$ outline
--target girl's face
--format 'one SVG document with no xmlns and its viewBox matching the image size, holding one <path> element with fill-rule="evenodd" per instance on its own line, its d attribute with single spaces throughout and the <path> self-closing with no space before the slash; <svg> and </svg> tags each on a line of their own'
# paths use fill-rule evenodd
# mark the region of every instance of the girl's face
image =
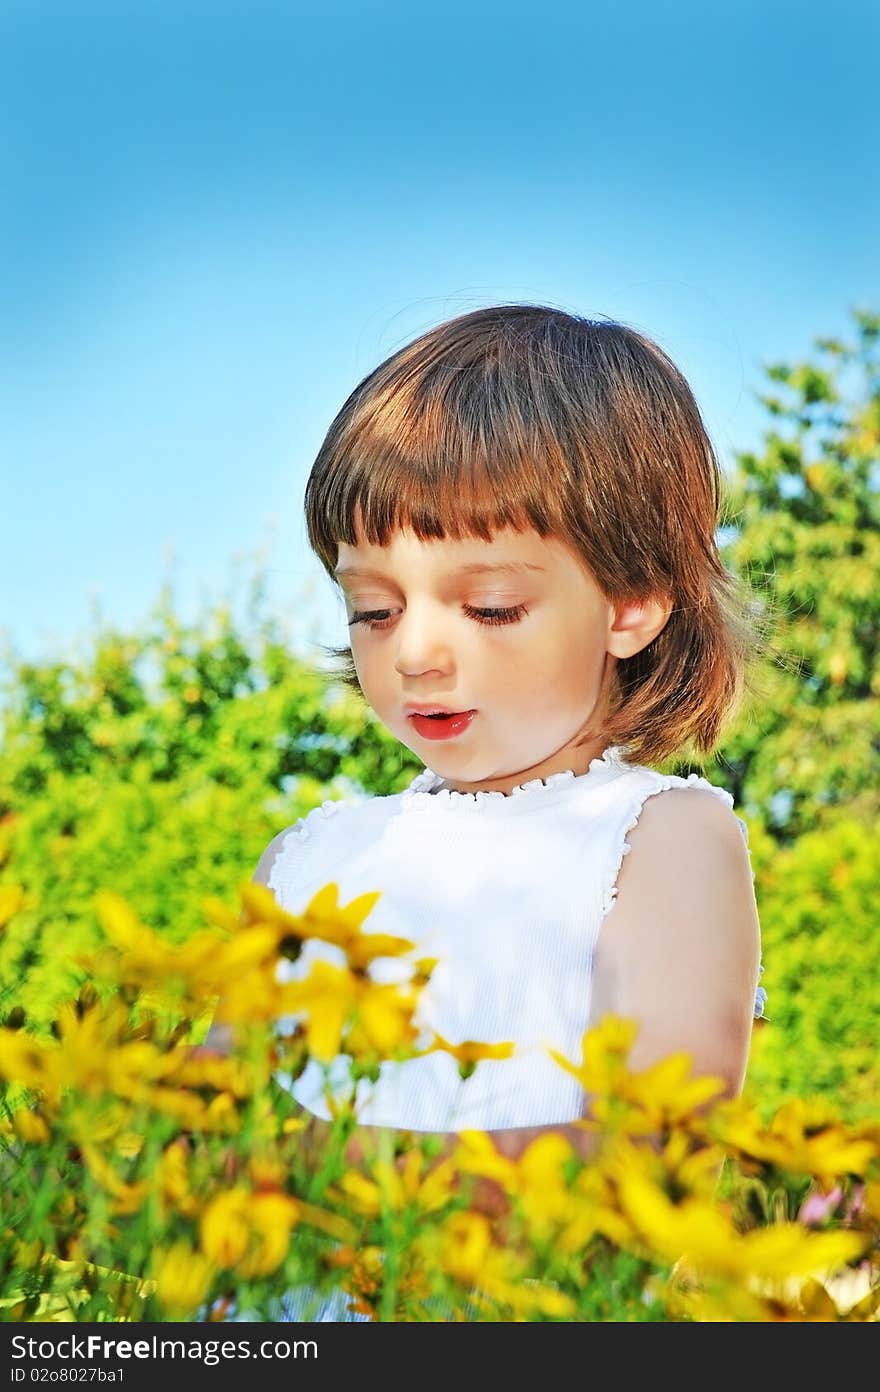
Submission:
<svg viewBox="0 0 880 1392">
<path fill-rule="evenodd" d="M 411 531 L 398 531 L 386 547 L 340 543 L 336 574 L 344 593 L 354 662 L 365 698 L 387 729 L 456 791 L 509 791 L 524 781 L 568 769 L 580 774 L 605 748 L 602 743 L 573 748 L 583 723 L 600 716 L 616 658 L 639 650 L 654 636 L 643 605 L 615 606 L 603 596 L 580 559 L 560 540 L 504 529 L 488 543 L 478 539 L 421 541 Z M 407 708 L 408 703 L 475 713 L 460 734 L 434 741 L 418 731 Z"/>
</svg>

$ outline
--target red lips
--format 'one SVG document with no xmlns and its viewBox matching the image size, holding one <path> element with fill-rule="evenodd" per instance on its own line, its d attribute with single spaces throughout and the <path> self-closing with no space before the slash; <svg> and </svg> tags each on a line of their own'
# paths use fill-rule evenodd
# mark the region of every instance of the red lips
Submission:
<svg viewBox="0 0 880 1392">
<path fill-rule="evenodd" d="M 463 712 L 451 713 L 444 718 L 436 718 L 416 712 L 408 716 L 418 734 L 427 740 L 440 740 L 449 739 L 461 734 L 469 727 L 477 712 L 472 710 Z"/>
</svg>

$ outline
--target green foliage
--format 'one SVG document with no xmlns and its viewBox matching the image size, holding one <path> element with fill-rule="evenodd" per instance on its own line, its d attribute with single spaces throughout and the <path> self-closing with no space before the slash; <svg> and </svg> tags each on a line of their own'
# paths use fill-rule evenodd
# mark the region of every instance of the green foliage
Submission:
<svg viewBox="0 0 880 1392">
<path fill-rule="evenodd" d="M 7 678 L 0 764 L 0 861 L 3 880 L 24 884 L 29 904 L 0 941 L 0 1018 L 13 1005 L 23 1005 L 32 1024 L 49 1021 L 56 1002 L 74 993 L 82 974 L 75 957 L 98 942 L 93 902 L 96 891 L 111 886 L 137 904 L 146 922 L 180 941 L 202 923 L 201 902 L 208 894 L 229 900 L 237 882 L 250 876 L 268 840 L 324 799 L 403 787 L 420 768 L 349 693 L 331 691 L 322 673 L 294 654 L 277 621 L 264 615 L 259 581 L 251 598 L 248 637 L 234 629 L 229 607 L 223 604 L 188 628 L 177 621 L 166 589 L 143 636 L 98 631 L 91 651 L 81 662 L 13 663 Z"/>
<path fill-rule="evenodd" d="M 280 621 L 266 616 L 260 578 L 256 578 L 245 621 L 236 625 L 226 602 L 188 627 L 178 620 L 166 588 L 143 634 L 96 631 L 92 651 L 78 662 L 9 660 L 0 752 L 0 881 L 25 885 L 28 903 L 0 939 L 0 1025 L 14 1007 L 24 1007 L 31 1026 L 47 1026 L 57 1002 L 74 994 L 82 973 L 76 956 L 97 944 L 94 893 L 110 886 L 128 898 L 151 926 L 179 940 L 198 927 L 205 895 L 230 900 L 273 836 L 325 799 L 396 792 L 410 782 L 420 763 L 379 725 L 361 700 L 295 653 Z M 731 791 L 749 829 L 763 939 L 770 1024 L 756 1030 L 749 1084 L 763 1112 L 792 1094 L 829 1096 L 849 1118 L 862 1115 L 880 1086 L 871 1027 L 877 1017 L 878 871 L 873 842 L 880 799 L 880 565 L 878 316 L 856 312 L 856 345 L 816 338 L 821 363 L 770 364 L 763 401 L 772 420 L 762 453 L 740 453 L 730 484 L 724 559 L 783 620 L 772 639 L 788 660 L 760 673 L 760 694 L 747 702 L 708 775 Z"/>
<path fill-rule="evenodd" d="M 748 823 L 762 933 L 769 1026 L 757 1028 L 747 1082 L 759 1107 L 769 1110 L 787 1096 L 826 1096 L 851 1117 L 864 1115 L 880 1089 L 875 1039 L 880 993 L 873 968 L 880 942 L 880 874 L 874 842 L 880 799 L 880 395 L 880 316 L 855 311 L 856 344 L 821 337 L 813 343 L 823 363 L 771 364 L 766 375 L 785 390 L 758 396 L 774 419 L 761 454 L 741 453 L 728 489 L 729 543 L 723 553 L 726 564 L 742 576 L 783 616 L 773 640 L 787 661 L 761 672 L 760 691 L 744 708 L 723 749 L 722 776 Z"/>
<path fill-rule="evenodd" d="M 873 839 L 859 822 L 846 820 L 826 830 L 806 833 L 795 844 L 762 854 L 753 852 L 761 913 L 763 952 L 768 984 L 767 1025 L 756 1028 L 747 1080 L 747 1091 L 760 1113 L 766 1117 L 790 1097 L 831 1100 L 851 1121 L 876 1115 L 878 1092 L 877 1022 L 880 1017 L 880 980 L 875 965 L 880 955 L 880 868 Z"/>
<path fill-rule="evenodd" d="M 851 346 L 827 338 L 814 340 L 824 364 L 770 365 L 767 376 L 784 387 L 785 396 L 757 394 L 777 423 L 767 432 L 763 454 L 740 453 L 728 492 L 728 524 L 733 535 L 723 554 L 728 567 L 745 577 L 785 618 L 774 642 L 792 662 L 792 671 L 777 666 L 765 673 L 762 692 L 745 711 L 723 752 L 732 790 L 752 814 L 760 815 L 780 842 L 787 845 L 803 833 L 851 817 L 868 826 L 880 810 L 880 363 L 880 316 L 855 311 L 857 342 Z"/>
</svg>

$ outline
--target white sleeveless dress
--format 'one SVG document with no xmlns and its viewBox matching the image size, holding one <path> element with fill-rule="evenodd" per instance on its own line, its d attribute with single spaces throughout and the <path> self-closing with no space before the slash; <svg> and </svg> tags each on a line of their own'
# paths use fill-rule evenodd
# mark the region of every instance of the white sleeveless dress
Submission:
<svg viewBox="0 0 880 1392">
<path fill-rule="evenodd" d="M 590 1010 L 592 963 L 602 923 L 614 901 L 618 874 L 645 799 L 674 787 L 704 787 L 723 800 L 733 815 L 733 795 L 696 774 L 681 778 L 628 762 L 623 747 L 611 746 L 580 775 L 569 770 L 523 783 L 509 794 L 438 789 L 442 777 L 426 767 L 402 793 L 352 802 L 326 801 L 294 825 L 283 838 L 267 881 L 281 907 L 298 914 L 327 882 L 337 882 L 341 905 L 370 890 L 382 893 L 364 925 L 364 932 L 385 932 L 415 941 L 418 956 L 439 959 L 414 1018 L 427 1043 L 435 1031 L 449 1041 L 515 1042 L 513 1058 L 480 1061 L 471 1077 L 462 1081 L 455 1058 L 441 1051 L 399 1064 L 383 1063 L 377 1083 L 361 1080 L 356 1099 L 361 1123 L 418 1131 L 489 1129 L 571 1122 L 582 1115 L 584 1096 L 576 1080 L 551 1059 L 549 1048 L 578 1061 Z M 307 1287 L 288 1292 L 276 1318 L 290 1320 L 346 1321 L 366 1318 L 347 1313 L 348 1298 L 340 1291 L 319 1297 Z M 324 1068 L 312 1061 L 297 1081 L 278 1075 L 302 1106 L 327 1120 Z M 281 964 L 288 980 L 306 975 L 316 957 L 342 964 L 345 957 L 332 945 L 310 939 L 296 964 Z M 386 981 L 403 980 L 409 971 L 399 960 L 376 961 L 373 974 Z M 331 1067 L 331 1088 L 345 1087 L 348 1060 L 340 1056 Z M 762 1015 L 765 993 L 756 980 L 754 1015 Z M 747 824 L 736 818 L 748 846 Z"/>
</svg>

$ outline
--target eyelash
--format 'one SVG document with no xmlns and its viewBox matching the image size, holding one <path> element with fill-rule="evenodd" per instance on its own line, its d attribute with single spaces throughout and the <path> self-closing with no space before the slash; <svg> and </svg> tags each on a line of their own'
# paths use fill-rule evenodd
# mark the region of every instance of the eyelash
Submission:
<svg viewBox="0 0 880 1392">
<path fill-rule="evenodd" d="M 517 621 L 528 613 L 528 608 L 523 604 L 507 608 L 477 609 L 469 605 L 464 606 L 465 612 L 479 623 L 489 626 L 512 623 Z M 387 628 L 387 617 L 392 613 L 388 609 L 368 612 L 356 612 L 349 622 L 349 627 L 359 623 L 366 623 L 371 631 Z M 381 622 L 376 621 L 381 617 Z"/>
</svg>

